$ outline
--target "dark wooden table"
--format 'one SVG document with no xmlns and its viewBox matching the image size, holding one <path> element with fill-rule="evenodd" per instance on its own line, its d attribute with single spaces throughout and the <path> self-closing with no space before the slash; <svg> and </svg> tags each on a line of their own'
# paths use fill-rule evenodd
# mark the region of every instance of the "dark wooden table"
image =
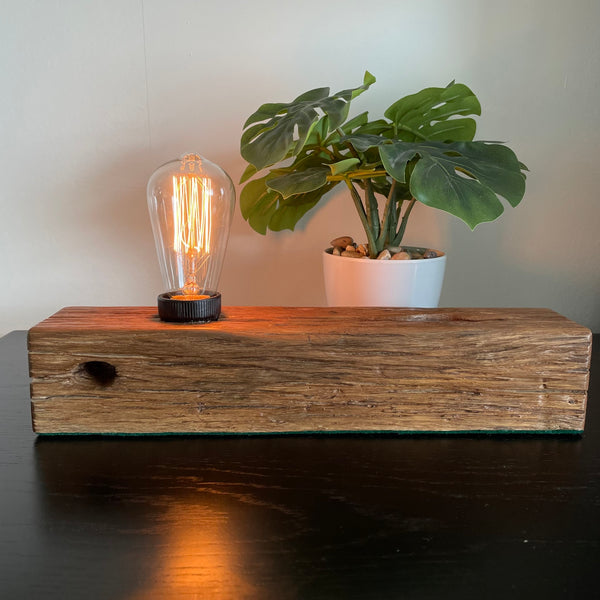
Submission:
<svg viewBox="0 0 600 600">
<path fill-rule="evenodd" d="M 31 431 L 25 333 L 13 332 L 0 341 L 0 599 L 57 598 L 262 598 L 591 598 L 600 595 L 600 377 L 597 340 L 584 436 L 427 436 L 157 437 L 149 438 L 35 437 Z"/>
</svg>

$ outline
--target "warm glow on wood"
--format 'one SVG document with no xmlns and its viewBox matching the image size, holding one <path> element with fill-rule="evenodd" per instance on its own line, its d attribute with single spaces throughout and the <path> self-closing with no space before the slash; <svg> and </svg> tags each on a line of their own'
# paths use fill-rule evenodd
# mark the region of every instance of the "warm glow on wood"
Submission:
<svg viewBox="0 0 600 600">
<path fill-rule="evenodd" d="M 200 490 L 195 494 L 199 499 L 166 499 L 167 507 L 158 526 L 161 536 L 157 538 L 154 548 L 156 564 L 150 576 L 140 582 L 140 589 L 130 592 L 130 600 L 197 598 L 260 598 L 259 587 L 249 566 L 253 563 L 245 554 L 246 548 L 252 547 L 253 540 L 244 538 L 244 529 L 236 530 L 235 525 L 230 522 L 240 512 L 234 500 L 217 502 L 203 500 L 204 491 Z"/>
</svg>

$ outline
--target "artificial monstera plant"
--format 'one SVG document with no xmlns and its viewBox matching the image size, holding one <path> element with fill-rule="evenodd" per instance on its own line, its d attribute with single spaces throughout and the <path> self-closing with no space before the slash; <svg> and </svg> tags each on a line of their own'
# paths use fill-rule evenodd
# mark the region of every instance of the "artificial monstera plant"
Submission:
<svg viewBox="0 0 600 600">
<path fill-rule="evenodd" d="M 239 183 L 245 183 L 240 200 L 242 215 L 257 232 L 265 234 L 267 230 L 293 229 L 302 216 L 318 204 L 325 194 L 341 183 L 347 187 L 367 236 L 369 257 L 375 258 L 383 249 L 400 245 L 415 202 L 445 211 L 463 220 L 472 229 L 480 223 L 497 219 L 504 210 L 499 195 L 513 207 L 519 204 L 525 191 L 525 167 L 508 147 L 498 142 L 473 141 L 477 125 L 471 115 L 481 115 L 480 102 L 466 85 L 453 82 L 443 88 L 427 88 L 396 101 L 385 111 L 383 119 L 369 120 L 367 111 L 348 119 L 351 102 L 375 83 L 375 77 L 366 71 L 362 86 L 330 95 L 330 88 L 318 88 L 304 93 L 291 102 L 264 104 L 246 120 L 241 140 L 241 155 L 249 163 Z"/>
</svg>

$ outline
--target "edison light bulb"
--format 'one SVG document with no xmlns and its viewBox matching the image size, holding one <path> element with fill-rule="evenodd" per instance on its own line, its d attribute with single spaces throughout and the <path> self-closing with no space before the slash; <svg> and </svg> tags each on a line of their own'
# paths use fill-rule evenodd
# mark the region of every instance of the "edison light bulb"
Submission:
<svg viewBox="0 0 600 600">
<path fill-rule="evenodd" d="M 159 317 L 164 320 L 184 322 L 189 321 L 204 322 L 218 319 L 220 312 L 221 296 L 217 289 L 226 249 L 235 202 L 235 192 L 231 179 L 219 166 L 196 154 L 186 154 L 179 159 L 171 161 L 158 168 L 149 179 L 147 190 L 148 204 L 161 272 L 167 292 L 158 296 Z"/>
</svg>

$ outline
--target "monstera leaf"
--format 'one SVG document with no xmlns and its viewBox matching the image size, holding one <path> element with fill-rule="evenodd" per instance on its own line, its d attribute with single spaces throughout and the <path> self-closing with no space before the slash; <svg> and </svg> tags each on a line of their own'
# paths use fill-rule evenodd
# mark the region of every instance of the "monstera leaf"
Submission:
<svg viewBox="0 0 600 600">
<path fill-rule="evenodd" d="M 326 175 L 322 184 L 317 189 L 296 193 L 292 196 L 286 197 L 270 187 L 277 180 L 271 174 L 249 182 L 243 189 L 240 196 L 240 206 L 242 215 L 254 230 L 264 235 L 268 229 L 275 231 L 286 229 L 293 230 L 295 226 L 302 216 L 317 204 L 321 197 L 333 188 L 338 182 L 327 182 Z"/>
<path fill-rule="evenodd" d="M 446 88 L 426 88 L 417 93 L 404 97 L 393 104 L 384 112 L 385 116 L 392 121 L 396 129 L 396 135 L 399 139 L 409 142 L 421 139 L 444 141 L 471 141 L 475 135 L 476 123 L 472 118 L 454 118 L 460 115 L 481 115 L 481 105 L 471 90 L 465 85 L 452 82 Z"/>
<path fill-rule="evenodd" d="M 521 170 L 525 168 L 510 149 L 497 143 L 477 142 L 454 142 L 446 143 L 433 141 L 411 142 L 383 140 L 379 136 L 355 135 L 344 138 L 358 150 L 363 151 L 373 147 L 378 147 L 382 163 L 386 171 L 400 183 L 409 183 L 411 195 L 424 204 L 450 213 L 466 222 L 472 229 L 480 223 L 495 220 L 505 210 L 498 196 L 505 198 L 513 207 L 520 203 L 525 191 L 525 177 Z M 406 177 L 409 163 L 413 163 L 410 178 Z"/>
<path fill-rule="evenodd" d="M 290 229 L 336 185 L 345 182 L 369 240 L 384 245 L 401 238 L 413 205 L 400 202 L 413 198 L 426 205 L 443 210 L 463 220 L 472 228 L 483 222 L 495 220 L 505 210 L 501 197 L 513 206 L 519 204 L 524 194 L 526 168 L 506 146 L 495 142 L 473 142 L 476 126 L 473 116 L 482 114 L 479 102 L 467 85 L 453 82 L 443 88 L 430 87 L 396 101 L 385 112 L 385 117 L 371 121 L 365 111 L 347 120 L 351 101 L 374 84 L 375 78 L 367 71 L 361 86 L 330 95 L 330 88 L 317 88 L 300 95 L 293 102 L 264 104 L 246 120 L 241 140 L 241 153 L 248 163 L 239 183 L 246 183 L 239 198 L 243 216 L 256 231 L 263 234 L 268 230 Z"/>
<path fill-rule="evenodd" d="M 299 96 L 291 103 L 278 103 L 264 104 L 246 120 L 241 140 L 241 156 L 259 171 L 284 159 L 288 153 L 298 154 L 303 147 L 313 128 L 319 122 L 322 112 L 327 117 L 326 121 L 320 120 L 326 127 L 327 132 L 335 130 L 346 120 L 351 100 L 369 88 L 376 79 L 366 71 L 364 78 L 363 85 L 356 88 L 344 90 L 330 96 L 330 88 L 318 88 L 307 92 Z"/>
<path fill-rule="evenodd" d="M 331 171 L 326 167 L 313 167 L 305 170 L 294 172 L 270 179 L 267 184 L 269 188 L 279 193 L 284 199 L 294 195 L 315 191 L 323 186 L 327 183 L 327 176 Z"/>
</svg>

